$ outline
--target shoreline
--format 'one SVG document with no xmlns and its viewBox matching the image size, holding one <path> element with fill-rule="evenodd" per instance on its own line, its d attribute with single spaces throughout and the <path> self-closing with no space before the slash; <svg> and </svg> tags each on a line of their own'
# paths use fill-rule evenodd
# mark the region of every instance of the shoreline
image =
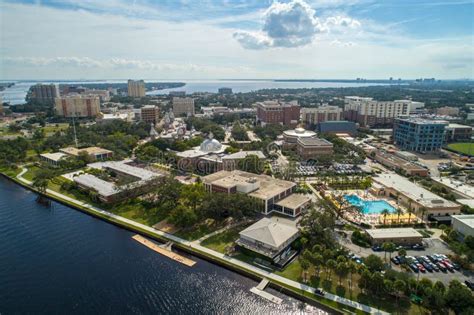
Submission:
<svg viewBox="0 0 474 315">
<path fill-rule="evenodd" d="M 159 235 L 158 230 L 154 233 L 152 232 L 116 219 L 106 214 L 108 211 L 102 210 L 104 213 L 99 212 L 69 201 L 48 193 L 41 193 L 29 185 L 16 177 L 12 177 L 0 171 L 0 173 L 3 177 L 37 194 L 45 197 L 86 214 L 132 232 L 148 237 L 161 243 L 172 242 L 174 248 L 189 255 L 202 259 L 222 267 L 259 282 L 265 277 L 253 271 L 202 251 L 190 245 L 185 245 L 163 235 Z M 316 299 L 317 296 L 300 288 L 300 289 L 291 286 L 277 281 L 270 278 L 268 286 L 296 299 L 321 309 L 331 314 L 360 313 L 371 313 L 352 306 L 344 304 L 325 298 Z M 381 314 L 385 312 L 377 310 L 376 314 Z"/>
</svg>

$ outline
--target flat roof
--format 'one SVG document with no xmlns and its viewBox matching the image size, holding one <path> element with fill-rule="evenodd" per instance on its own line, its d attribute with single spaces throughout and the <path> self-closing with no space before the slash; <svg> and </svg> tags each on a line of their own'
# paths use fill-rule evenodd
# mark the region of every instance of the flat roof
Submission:
<svg viewBox="0 0 474 315">
<path fill-rule="evenodd" d="M 456 202 L 460 203 L 460 204 L 469 206 L 469 207 L 474 209 L 474 199 L 457 199 Z"/>
<path fill-rule="evenodd" d="M 255 155 L 260 159 L 264 159 L 265 157 L 265 156 L 262 151 L 241 151 L 239 152 L 227 155 L 221 158 L 224 160 L 227 159 L 243 159 L 250 155 Z"/>
<path fill-rule="evenodd" d="M 417 237 L 422 238 L 423 236 L 419 232 L 412 228 L 388 228 L 384 229 L 370 229 L 366 230 L 367 234 L 369 234 L 370 237 L 374 239 L 385 238 L 406 238 Z"/>
<path fill-rule="evenodd" d="M 422 167 L 404 159 L 390 153 L 381 151 L 376 152 L 376 156 L 378 156 L 397 165 L 399 167 L 411 170 L 420 170 L 427 171 L 426 169 Z M 403 151 L 399 151 L 399 153 L 405 152 Z M 411 156 L 409 155 L 404 155 L 407 156 Z"/>
<path fill-rule="evenodd" d="M 61 152 L 72 155 L 77 156 L 79 155 L 79 153 L 84 151 L 88 154 L 90 155 L 105 154 L 113 153 L 113 151 L 112 151 L 98 147 L 94 147 L 80 148 L 80 149 L 73 147 L 68 147 L 60 149 Z"/>
<path fill-rule="evenodd" d="M 276 205 L 278 205 L 286 208 L 295 209 L 305 204 L 311 200 L 309 197 L 303 194 L 298 194 L 294 193 L 276 203 Z"/>
<path fill-rule="evenodd" d="M 474 215 L 472 214 L 470 215 L 454 215 L 452 216 L 453 220 L 457 220 L 467 225 L 471 228 L 474 228 Z"/>
<path fill-rule="evenodd" d="M 458 180 L 453 179 L 446 177 L 437 177 L 431 179 L 435 181 L 442 184 L 448 187 L 454 191 L 466 196 L 466 197 L 474 199 L 474 187 L 468 184 L 466 184 Z"/>
<path fill-rule="evenodd" d="M 56 152 L 54 153 L 46 153 L 40 154 L 40 156 L 53 161 L 57 162 L 63 158 L 63 157 L 67 156 L 67 154 L 60 152 Z"/>
<path fill-rule="evenodd" d="M 277 248 L 299 233 L 299 230 L 295 227 L 291 225 L 278 222 L 273 220 L 269 218 L 263 218 L 252 225 L 248 227 L 239 233 L 240 236 L 243 236 L 268 245 L 272 247 Z"/>
<path fill-rule="evenodd" d="M 273 178 L 271 176 L 255 174 L 238 170 L 230 171 L 224 171 L 224 170 L 203 177 L 202 179 L 204 183 L 210 184 L 223 185 L 229 185 L 223 187 L 230 187 L 234 186 L 238 183 L 246 182 L 250 179 L 255 179 L 259 184 L 259 188 L 253 192 L 249 193 L 250 196 L 260 199 L 268 200 L 270 198 L 294 187 L 296 184 L 292 182 L 279 179 Z M 221 179 L 228 178 L 225 180 Z"/>
<path fill-rule="evenodd" d="M 466 125 L 459 124 L 455 123 L 449 123 L 449 125 L 445 128 L 466 128 L 473 129 L 473 127 Z"/>
<path fill-rule="evenodd" d="M 113 161 L 99 162 L 88 164 L 88 168 L 89 167 L 97 169 L 102 169 L 104 168 L 114 170 L 118 172 L 124 173 L 130 176 L 138 178 L 142 180 L 148 180 L 158 176 L 162 176 L 163 175 L 148 170 L 143 168 L 132 166 L 125 163 L 129 163 L 128 159 L 123 161 Z"/>
<path fill-rule="evenodd" d="M 451 201 L 449 201 L 437 195 L 418 185 L 399 175 L 395 173 L 382 173 L 377 176 L 373 177 L 374 181 L 386 187 L 391 188 L 404 194 L 404 195 L 428 208 L 451 207 L 460 207 L 459 205 Z"/>
<path fill-rule="evenodd" d="M 114 183 L 108 182 L 90 174 L 83 174 L 78 176 L 73 177 L 74 182 L 75 182 L 88 188 L 96 190 L 98 194 L 107 197 L 115 194 L 119 191 Z"/>
<path fill-rule="evenodd" d="M 312 146 L 329 147 L 333 147 L 333 144 L 327 140 L 325 139 L 317 138 L 311 137 L 313 138 L 299 138 L 297 141 L 303 145 L 308 146 Z"/>
</svg>

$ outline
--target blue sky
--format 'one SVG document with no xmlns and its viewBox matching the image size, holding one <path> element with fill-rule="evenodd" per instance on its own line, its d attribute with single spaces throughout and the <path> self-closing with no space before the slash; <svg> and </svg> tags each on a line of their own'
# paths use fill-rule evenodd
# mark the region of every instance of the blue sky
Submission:
<svg viewBox="0 0 474 315">
<path fill-rule="evenodd" d="M 287 1 L 249 0 L 209 0 L 153 1 L 149 0 L 57 1 L 0 1 L 0 79 L 96 79 L 119 78 L 170 79 L 263 78 L 399 78 L 437 77 L 447 79 L 474 78 L 474 1 L 456 0 L 385 0 L 291 0 Z"/>
</svg>

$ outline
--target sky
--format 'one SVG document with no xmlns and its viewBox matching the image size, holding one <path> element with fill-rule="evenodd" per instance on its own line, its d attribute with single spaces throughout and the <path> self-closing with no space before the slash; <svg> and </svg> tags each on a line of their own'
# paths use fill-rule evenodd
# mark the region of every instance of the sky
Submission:
<svg viewBox="0 0 474 315">
<path fill-rule="evenodd" d="M 474 78 L 474 0 L 208 0 L 118 0 L 12 1 L 0 0 L 0 80 L 119 79 L 157 79 L 166 80 L 189 79 L 353 79 L 358 78 L 377 79 L 400 78 L 405 79 L 426 78 L 451 79 Z"/>
</svg>

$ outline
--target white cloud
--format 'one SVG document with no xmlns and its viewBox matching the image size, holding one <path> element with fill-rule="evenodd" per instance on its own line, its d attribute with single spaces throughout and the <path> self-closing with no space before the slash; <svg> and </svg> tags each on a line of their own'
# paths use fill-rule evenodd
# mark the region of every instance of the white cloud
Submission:
<svg viewBox="0 0 474 315">
<path fill-rule="evenodd" d="M 331 30 L 337 33 L 343 32 L 346 28 L 354 30 L 361 27 L 361 22 L 355 19 L 345 16 L 340 15 L 328 17 L 323 22 L 316 16 L 316 12 L 309 4 L 302 0 L 293 0 L 287 3 L 275 2 L 265 11 L 263 18 L 264 18 L 262 30 L 257 32 L 241 31 L 234 32 L 234 37 L 244 48 L 251 49 L 261 49 L 273 47 L 295 47 L 304 46 L 312 43 L 316 35 L 329 32 Z"/>
</svg>

